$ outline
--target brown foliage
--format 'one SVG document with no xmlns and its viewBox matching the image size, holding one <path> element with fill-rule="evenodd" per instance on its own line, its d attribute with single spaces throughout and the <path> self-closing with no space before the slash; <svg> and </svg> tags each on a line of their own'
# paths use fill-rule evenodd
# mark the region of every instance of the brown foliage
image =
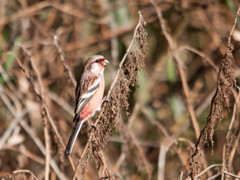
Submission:
<svg viewBox="0 0 240 180">
<path fill-rule="evenodd" d="M 91 136 L 91 141 L 90 145 L 92 154 L 97 161 L 99 166 L 104 166 L 102 159 L 101 151 L 107 143 L 110 137 L 118 128 L 121 110 L 122 108 L 128 110 L 129 108 L 130 86 L 135 86 L 138 79 L 138 72 L 143 70 L 144 65 L 144 61 L 145 55 L 147 51 L 147 34 L 143 27 L 144 25 L 141 18 L 139 21 L 140 25 L 135 34 L 133 38 L 134 46 L 127 55 L 127 59 L 123 69 L 119 67 L 120 72 L 116 84 L 116 86 L 111 93 L 109 98 L 105 105 L 101 115 L 97 118 L 97 128 L 93 132 L 93 136 Z"/>
<path fill-rule="evenodd" d="M 224 106 L 229 109 L 230 107 L 230 103 L 232 100 L 233 95 L 236 88 L 236 81 L 234 77 L 232 48 L 232 44 L 227 47 L 226 53 L 222 61 L 222 63 L 219 71 L 217 85 L 217 89 L 212 99 L 210 113 L 208 117 L 207 118 L 207 122 L 205 126 L 201 132 L 200 137 L 199 137 L 195 147 L 195 151 L 192 156 L 190 175 L 193 178 L 199 171 L 202 167 L 201 163 L 199 163 L 199 159 L 206 144 L 209 140 L 211 143 L 213 147 L 214 143 L 213 138 L 214 132 L 214 128 L 217 122 L 219 122 L 223 117 L 223 110 Z"/>
<path fill-rule="evenodd" d="M 30 0 L 0 0 L 0 179 L 105 179 L 200 179 L 215 178 L 228 179 L 239 178 L 239 141 L 240 137 L 239 102 L 240 59 L 239 42 L 239 2 L 230 0 L 210 1 L 138 0 L 134 1 L 110 0 L 103 1 L 65 0 L 44 1 Z M 80 76 L 84 60 L 94 54 L 103 54 L 110 62 L 105 71 L 107 101 L 103 103 L 101 112 L 91 119 L 95 123 L 92 127 L 89 122 L 84 124 L 71 155 L 68 159 L 64 157 L 65 146 L 74 125 L 72 122 L 74 101 L 75 78 Z"/>
</svg>

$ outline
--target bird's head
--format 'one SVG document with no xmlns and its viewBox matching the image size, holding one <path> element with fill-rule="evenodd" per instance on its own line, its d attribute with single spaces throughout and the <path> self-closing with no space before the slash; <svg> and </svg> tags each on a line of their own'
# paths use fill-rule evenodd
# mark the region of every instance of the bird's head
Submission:
<svg viewBox="0 0 240 180">
<path fill-rule="evenodd" d="M 103 57 L 104 56 L 99 55 L 95 55 L 90 57 L 89 57 L 86 62 L 85 65 L 85 69 L 89 71 L 94 74 L 99 75 L 103 75 L 104 70 L 105 66 L 110 62 Z"/>
</svg>

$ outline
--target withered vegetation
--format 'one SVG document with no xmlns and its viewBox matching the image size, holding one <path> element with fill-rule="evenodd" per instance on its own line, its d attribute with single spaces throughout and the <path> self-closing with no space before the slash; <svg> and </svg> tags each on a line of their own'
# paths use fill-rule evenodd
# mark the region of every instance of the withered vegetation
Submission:
<svg viewBox="0 0 240 180">
<path fill-rule="evenodd" d="M 93 1 L 79 0 L 75 1 L 69 0 L 40 1 L 34 0 L 0 0 L 0 179 L 109 179 L 113 180 L 122 179 L 130 180 L 153 179 L 216 179 L 229 180 L 240 177 L 240 155 L 239 151 L 240 133 L 240 94 L 239 90 L 240 74 L 239 2 L 230 0 L 214 1 L 137 0 L 125 1 L 119 0 Z M 77 78 L 80 77 L 85 59 L 94 54 L 100 54 L 110 61 L 104 73 L 106 87 L 105 92 L 106 100 L 102 105 L 101 111 L 84 124 L 70 156 L 64 157 L 65 147 L 74 125 L 72 121 L 74 114 L 74 92 Z"/>
<path fill-rule="evenodd" d="M 145 24 L 141 14 L 140 15 L 139 23 L 135 30 L 131 45 L 133 45 L 129 47 L 130 52 L 126 52 L 127 57 L 123 66 L 119 66 L 119 74 L 116 78 L 118 79 L 112 83 L 116 84 L 114 88 L 110 90 L 108 99 L 105 105 L 102 110 L 100 115 L 97 120 L 97 128 L 93 129 L 93 135 L 91 136 L 89 148 L 95 160 L 97 160 L 98 170 L 102 168 L 99 166 L 105 166 L 105 165 L 102 159 L 102 155 L 101 151 L 107 143 L 110 137 L 113 133 L 117 131 L 120 123 L 120 118 L 122 110 L 128 111 L 129 107 L 129 99 L 131 91 L 129 86 L 133 87 L 138 85 L 138 72 L 143 70 L 144 66 L 144 59 L 147 52 L 147 34 L 144 28 Z M 123 59 L 121 62 L 125 60 Z"/>
<path fill-rule="evenodd" d="M 232 53 L 233 48 L 231 44 L 229 44 L 227 48 L 219 70 L 217 84 L 217 88 L 211 102 L 210 113 L 207 118 L 207 120 L 206 124 L 201 132 L 200 136 L 195 146 L 195 151 L 192 156 L 191 159 L 191 166 L 190 173 L 189 175 L 193 178 L 198 172 L 199 174 L 199 169 L 201 169 L 201 163 L 199 163 L 199 159 L 206 144 L 210 141 L 211 145 L 214 146 L 213 136 L 214 134 L 214 130 L 216 123 L 217 123 L 222 120 L 223 116 L 223 110 L 225 106 L 229 111 L 231 104 L 232 101 L 233 103 L 233 98 L 234 92 L 236 95 L 236 80 L 235 80 L 233 67 L 234 61 Z"/>
</svg>

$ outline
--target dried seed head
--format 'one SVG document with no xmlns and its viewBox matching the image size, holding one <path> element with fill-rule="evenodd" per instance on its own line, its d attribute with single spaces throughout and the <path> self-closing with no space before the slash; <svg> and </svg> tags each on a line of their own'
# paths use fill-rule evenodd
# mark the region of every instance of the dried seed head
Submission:
<svg viewBox="0 0 240 180">
<path fill-rule="evenodd" d="M 122 69 L 120 69 L 120 73 L 115 87 L 112 92 L 110 96 L 110 101 L 105 104 L 104 110 L 99 118 L 98 124 L 98 128 L 94 130 L 94 135 L 92 136 L 89 150 L 90 150 L 94 158 L 97 162 L 98 166 L 102 166 L 102 159 L 99 155 L 101 149 L 102 150 L 108 141 L 109 137 L 118 129 L 118 120 L 122 109 L 128 110 L 129 106 L 130 86 L 135 86 L 139 84 L 137 84 L 138 78 L 138 72 L 144 69 L 144 61 L 145 55 L 148 49 L 147 46 L 147 34 L 143 27 L 142 23 L 137 32 L 134 40 L 135 46 L 128 55 L 127 59 Z"/>
<path fill-rule="evenodd" d="M 207 122 L 204 128 L 201 133 L 200 138 L 197 143 L 195 151 L 191 158 L 190 171 L 189 176 L 194 177 L 202 167 L 201 168 L 202 163 L 199 164 L 200 157 L 205 145 L 210 141 L 213 147 L 214 140 L 213 142 L 214 128 L 217 122 L 221 121 L 223 117 L 223 110 L 224 106 L 228 108 L 229 110 L 230 106 L 230 102 L 233 96 L 233 92 L 236 88 L 236 81 L 234 77 L 232 47 L 232 45 L 228 45 L 226 53 L 222 61 L 222 62 L 218 76 L 217 87 L 217 89 L 213 98 L 212 97 L 211 108 L 210 113 L 207 119 Z"/>
</svg>

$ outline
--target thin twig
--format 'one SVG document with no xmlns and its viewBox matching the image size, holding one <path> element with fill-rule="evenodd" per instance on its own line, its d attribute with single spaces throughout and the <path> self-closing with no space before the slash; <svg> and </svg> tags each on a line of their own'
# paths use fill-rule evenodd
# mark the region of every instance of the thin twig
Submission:
<svg viewBox="0 0 240 180">
<path fill-rule="evenodd" d="M 178 179 L 178 180 L 182 180 L 183 178 L 183 171 L 181 171 L 180 175 Z"/>
<path fill-rule="evenodd" d="M 22 143 L 20 146 L 8 146 L 3 148 L 7 148 L 5 149 L 9 150 L 18 152 L 22 154 L 28 158 L 42 165 L 46 164 L 45 163 L 45 160 L 41 157 L 28 150 Z"/>
<path fill-rule="evenodd" d="M 207 55 L 200 51 L 192 47 L 187 45 L 184 45 L 180 47 L 187 50 L 188 50 L 202 57 L 203 58 L 207 59 L 206 60 L 217 73 L 218 73 L 219 69 L 218 67 Z"/>
<path fill-rule="evenodd" d="M 209 166 L 201 172 L 194 177 L 194 179 L 195 179 L 201 176 L 209 170 L 214 167 L 222 167 L 222 164 L 213 164 Z"/>
<path fill-rule="evenodd" d="M 138 28 L 143 24 L 141 23 L 145 23 L 145 22 L 140 11 L 139 12 L 139 21 L 136 27 L 135 28 L 133 37 L 131 43 L 130 43 L 128 48 L 121 61 L 119 64 L 117 73 L 109 89 L 107 96 L 107 98 L 109 98 L 111 93 L 117 82 L 122 66 L 124 63 L 131 49 L 136 37 Z"/>
<path fill-rule="evenodd" d="M 38 180 L 38 179 L 30 170 L 24 169 L 20 169 L 22 170 L 15 170 L 5 177 L 7 179 L 14 179 L 14 175 L 16 174 L 23 173 L 23 174 L 27 173 L 31 175 L 34 179 Z"/>
<path fill-rule="evenodd" d="M 195 144 L 191 141 L 188 139 L 181 137 L 177 138 L 178 141 L 186 142 L 184 143 L 186 144 L 193 149 L 195 148 Z"/>
<path fill-rule="evenodd" d="M 167 130 L 163 125 L 152 118 L 147 111 L 147 109 L 145 108 L 142 109 L 143 114 L 147 117 L 147 120 L 148 118 L 150 122 L 158 127 L 158 129 L 162 132 L 165 137 L 171 139 L 169 134 Z"/>
<path fill-rule="evenodd" d="M 50 91 L 45 91 L 45 93 L 48 97 L 49 98 L 51 99 L 59 105 L 59 107 L 63 108 L 67 113 L 73 117 L 74 115 L 74 111 L 72 106 L 70 105 L 62 98 L 55 93 L 49 90 Z"/>
<path fill-rule="evenodd" d="M 133 124 L 136 119 L 136 118 L 140 111 L 142 107 L 142 105 L 141 104 L 137 102 L 134 107 L 130 117 L 128 121 L 128 126 L 127 124 L 128 128 L 131 128 Z"/>
<path fill-rule="evenodd" d="M 128 48 L 121 61 L 119 64 L 117 73 L 108 91 L 106 98 L 109 99 L 110 96 L 112 91 L 116 84 L 119 77 L 119 76 L 122 66 L 126 59 L 131 49 L 136 37 L 138 28 L 145 22 L 140 11 L 139 12 L 139 21 L 135 28 L 133 37 L 131 42 L 128 47 Z M 75 179 L 78 170 L 80 166 L 80 163 L 84 156 L 87 150 L 93 135 L 93 132 L 91 132 L 89 136 L 89 139 L 83 150 L 79 159 L 74 173 L 72 179 Z M 101 117 L 105 108 L 105 105 L 107 104 L 103 104 L 103 106 L 99 115 L 100 118 Z M 101 119 L 99 118 L 95 121 L 95 124 L 93 125 L 97 126 L 98 122 Z"/>
<path fill-rule="evenodd" d="M 27 131 L 30 136 L 34 141 L 40 150 L 45 156 L 46 152 L 45 148 L 40 139 L 36 136 L 34 131 L 23 121 L 21 121 L 19 122 L 22 127 Z M 55 172 L 59 178 L 59 179 L 63 180 L 67 179 L 66 177 L 61 171 L 58 167 L 54 160 L 52 158 L 50 161 L 50 166 L 51 164 L 52 168 Z M 13 115 L 16 116 L 16 113 L 14 112 L 13 111 Z M 18 117 L 14 117 L 16 118 Z"/>
<path fill-rule="evenodd" d="M 109 11 L 108 15 L 109 19 L 109 23 L 111 35 L 112 36 L 111 39 L 111 53 L 112 61 L 114 66 L 117 66 L 119 56 L 118 45 L 118 39 L 116 35 L 116 31 L 115 30 L 117 26 L 116 27 L 116 22 L 114 20 L 114 13 L 111 11 Z M 105 1 L 109 4 L 107 5 L 110 5 L 108 1 Z M 103 7 L 108 7 L 106 6 L 105 6 Z"/>
<path fill-rule="evenodd" d="M 218 173 L 207 179 L 208 180 L 213 180 L 214 178 L 214 180 L 222 174 L 220 173 Z"/>
<path fill-rule="evenodd" d="M 20 121 L 20 124 L 23 128 L 29 135 L 33 140 L 34 142 L 37 146 L 41 152 L 45 157 L 46 153 L 46 150 L 40 139 L 37 137 L 33 129 L 23 121 Z M 57 164 L 51 156 L 50 157 L 50 164 L 52 168 L 58 177 L 59 179 L 64 180 L 68 179 L 65 175 L 60 169 Z"/>
<path fill-rule="evenodd" d="M 159 142 L 155 141 L 149 141 L 145 140 L 137 139 L 139 145 L 147 147 L 151 147 L 158 148 L 160 147 Z M 125 144 L 123 143 L 127 143 L 126 140 L 120 137 L 110 137 L 109 140 L 111 142 L 120 143 Z"/>
<path fill-rule="evenodd" d="M 10 90 L 16 94 L 18 98 L 22 98 L 22 95 L 20 91 L 16 91 L 16 89 L 13 84 L 10 80 L 10 78 L 6 71 L 5 70 L 2 66 L 1 64 L 0 66 L 0 72 L 3 78 Z"/>
<path fill-rule="evenodd" d="M 127 139 L 130 139 L 130 142 L 135 145 L 136 149 L 136 152 L 143 163 L 144 168 L 145 168 L 148 175 L 148 179 L 151 179 L 151 166 L 145 154 L 143 149 L 140 145 L 136 137 L 136 136 L 128 127 L 123 124 L 122 123 L 123 131 L 127 132 L 126 133 L 127 138 L 128 137 Z"/>
<path fill-rule="evenodd" d="M 231 42 L 231 38 L 229 37 L 225 55 L 218 74 L 217 87 L 217 88 L 211 102 L 211 106 L 209 115 L 207 121 L 207 122 L 202 131 L 195 145 L 195 149 L 194 152 L 191 157 L 191 162 L 193 162 L 193 165 L 191 165 L 189 175 L 193 178 L 195 173 L 197 172 L 196 167 L 199 166 L 195 159 L 197 159 L 202 156 L 201 153 L 203 153 L 204 146 L 208 140 L 206 139 L 210 139 L 212 144 L 213 144 L 213 142 L 212 138 L 214 130 L 213 129 L 215 125 L 217 120 L 221 119 L 223 109 L 224 105 L 228 107 L 228 105 L 222 103 L 226 102 L 225 98 L 230 98 L 228 97 L 221 97 L 224 96 L 221 91 L 222 88 L 226 88 L 225 89 L 230 88 L 234 97 L 237 99 L 236 97 L 235 86 L 235 81 L 234 77 L 233 72 L 229 73 L 232 75 L 227 75 L 231 80 L 226 79 L 223 70 L 228 69 L 228 73 L 230 72 L 229 71 L 233 71 L 232 67 L 231 67 L 233 62 L 231 62 L 233 59 L 232 50 L 233 48 Z M 233 31 L 235 27 L 236 24 L 234 24 L 232 30 Z M 207 136 L 210 131 L 210 137 Z M 235 21 L 236 23 L 236 19 L 239 17 L 235 17 Z M 225 96 L 230 96 L 230 92 L 229 94 Z M 228 65 L 225 65 L 226 61 Z M 226 86 L 226 84 L 231 84 L 229 85 Z M 224 169 L 226 167 L 223 167 L 223 171 Z M 231 36 L 231 32 L 230 35 L 228 36 Z M 231 81 L 233 82 L 228 82 Z"/>
<path fill-rule="evenodd" d="M 208 96 L 204 98 L 202 102 L 196 109 L 196 115 L 199 116 L 200 116 L 200 115 L 209 105 L 210 103 L 211 105 L 211 100 L 215 93 L 215 90 L 213 90 L 207 95 Z"/>
<path fill-rule="evenodd" d="M 133 124 L 137 117 L 140 112 L 142 105 L 141 105 L 138 103 L 136 103 L 131 114 L 130 118 L 129 118 L 127 126 L 129 130 L 130 130 Z M 120 166 L 124 161 L 126 157 L 126 152 L 124 151 L 122 151 L 118 159 L 115 164 L 114 168 L 113 168 L 115 173 L 117 172 Z M 109 141 L 114 140 L 118 141 L 117 140 L 117 139 L 113 137 L 110 137 Z M 138 139 L 139 144 L 143 145 L 144 147 L 142 140 L 141 143 Z M 126 143 L 127 142 L 123 140 L 122 143 Z M 153 144 L 157 145 L 159 144 L 155 143 Z M 121 141 L 120 139 L 119 142 Z"/>
<path fill-rule="evenodd" d="M 223 170 L 227 169 L 226 166 L 227 164 L 227 166 L 231 164 L 233 157 L 233 156 L 232 154 L 232 158 L 226 157 L 226 153 L 228 152 L 226 148 L 227 148 L 227 140 L 229 140 L 231 135 L 232 135 L 233 131 L 233 126 L 236 119 L 236 113 L 239 101 L 240 96 L 240 92 L 239 92 L 236 100 L 234 104 L 232 116 L 230 124 L 228 130 L 226 137 L 226 141 L 223 148 L 223 161 L 222 159 Z M 222 180 L 224 179 L 224 172 L 222 175 Z M 236 144 L 237 143 L 235 139 Z"/>
<path fill-rule="evenodd" d="M 234 24 L 229 35 L 228 40 L 228 44 L 231 44 L 231 38 L 237 23 L 237 21 L 240 11 L 240 6 L 237 11 L 236 16 L 234 22 Z"/>
<path fill-rule="evenodd" d="M 28 132 L 30 136 L 34 141 L 40 150 L 45 156 L 46 152 L 46 151 L 44 146 L 40 140 L 35 134 L 35 132 L 23 121 L 21 121 L 19 122 L 22 127 Z M 54 160 L 50 158 L 51 160 L 50 159 L 50 164 L 52 167 L 52 168 L 55 172 L 59 178 L 59 179 L 63 180 L 67 179 L 65 175 L 61 172 Z M 15 118 L 16 120 L 17 118 L 17 113 L 13 108 L 11 112 L 12 114 Z M 6 104 L 9 110 L 10 107 L 8 107 L 9 105 L 9 103 L 4 103 Z M 20 67 L 23 68 L 22 64 L 21 63 L 20 61 Z M 15 126 L 14 122 L 12 126 L 15 127 Z M 20 120 L 22 119 L 21 117 Z"/>
<path fill-rule="evenodd" d="M 165 168 L 166 152 L 167 154 L 168 149 L 167 145 L 163 142 L 159 144 L 161 145 L 160 146 L 158 158 L 158 170 L 157 174 L 158 180 L 164 180 Z"/>
<path fill-rule="evenodd" d="M 16 114 L 15 118 L 11 123 L 7 129 L 2 136 L 0 140 L 0 149 L 2 149 L 3 144 L 4 144 L 13 131 L 21 120 L 28 112 L 27 108 L 26 110 L 25 108 L 20 114 Z"/>
<path fill-rule="evenodd" d="M 145 107 L 142 111 L 146 117 L 150 120 L 151 123 L 157 126 L 159 130 L 163 133 L 164 137 L 163 141 L 160 143 L 160 147 L 158 157 L 158 170 L 157 174 L 158 176 L 158 180 L 164 180 L 166 157 L 166 155 L 169 149 L 177 139 L 174 137 L 178 137 L 179 132 L 175 134 L 177 135 L 172 136 L 170 135 L 165 127 L 155 120 L 150 116 L 149 115 Z"/>
<path fill-rule="evenodd" d="M 66 62 L 65 57 L 63 51 L 58 42 L 58 36 L 55 34 L 53 38 L 54 39 L 54 43 L 55 45 L 58 50 L 62 64 L 63 64 L 65 70 L 68 74 L 68 75 L 72 82 L 75 88 L 76 86 L 76 81 L 73 75 L 71 70 L 69 70 L 68 64 Z"/>
<path fill-rule="evenodd" d="M 4 92 L 2 85 L 0 85 L 0 96 L 1 98 L 7 106 L 10 112 L 13 114 L 16 112 L 15 108 L 13 107 L 10 101 Z"/>
<path fill-rule="evenodd" d="M 180 57 L 178 48 L 176 43 L 168 32 L 166 23 L 162 15 L 162 12 L 160 7 L 157 7 L 157 6 L 154 0 L 150 0 L 150 1 L 155 9 L 164 35 L 168 42 L 169 46 L 169 47 L 174 58 L 179 71 L 182 84 L 184 93 L 186 98 L 188 112 L 189 112 L 194 129 L 196 137 L 199 137 L 200 133 L 200 129 L 198 124 L 193 106 L 193 102 L 191 100 L 191 96 L 189 88 L 187 82 L 186 76 L 184 71 L 182 62 L 183 62 Z"/>
<path fill-rule="evenodd" d="M 39 96 L 36 98 L 40 99 L 38 98 L 42 99 L 42 98 L 38 93 L 31 77 L 29 72 L 28 71 L 24 66 L 18 57 L 17 57 L 13 54 L 12 54 L 17 61 L 20 68 L 25 74 L 27 78 L 30 83 L 30 84 L 33 88 L 33 93 L 37 96 Z M 58 139 L 58 140 L 60 143 L 63 149 L 65 149 L 65 146 L 61 137 L 56 126 L 55 125 L 51 116 L 48 109 L 46 104 L 45 103 L 46 102 L 43 102 L 44 104 L 44 110 L 46 114 L 52 128 L 53 128 L 54 132 Z M 69 160 L 73 170 L 75 170 L 75 167 L 73 161 L 71 157 L 68 157 Z M 43 94 L 44 96 L 44 92 L 43 90 Z"/>
<path fill-rule="evenodd" d="M 98 180 L 102 180 L 109 179 L 112 177 L 117 177 L 121 179 L 122 180 L 124 179 L 119 175 L 117 174 L 113 174 L 115 175 L 107 176 L 103 177 Z"/>
<path fill-rule="evenodd" d="M 37 67 L 34 57 L 32 56 L 28 50 L 23 47 L 22 48 L 27 55 L 28 55 L 32 66 L 37 76 L 38 83 L 40 92 L 39 96 L 41 97 L 41 100 L 40 100 L 42 108 L 42 114 L 43 124 L 44 132 L 45 144 L 46 152 L 45 161 L 46 159 L 45 166 L 45 180 L 47 180 L 49 179 L 50 167 L 49 163 L 50 159 L 50 140 L 47 123 L 46 118 L 46 106 L 45 102 L 44 89 L 42 80 L 41 75 L 38 68 Z"/>
<path fill-rule="evenodd" d="M 232 149 L 229 156 L 229 164 L 233 164 L 232 163 L 234 159 L 235 154 L 238 149 L 239 146 L 238 146 L 240 142 L 239 139 L 240 141 L 240 131 L 239 131 L 234 143 L 232 147 Z"/>
<path fill-rule="evenodd" d="M 0 27 L 12 22 L 13 21 L 20 19 L 27 16 L 32 16 L 39 13 L 41 9 L 43 9 L 47 7 L 53 7 L 58 10 L 70 15 L 74 16 L 80 19 L 82 19 L 84 18 L 84 14 L 83 14 L 77 10 L 74 9 L 73 6 L 67 5 L 66 4 L 62 5 L 61 4 L 48 1 L 42 1 L 44 2 L 37 3 L 23 10 L 20 10 L 15 13 L 9 17 L 1 17 L 0 20 Z"/>
<path fill-rule="evenodd" d="M 240 176 L 238 176 L 226 171 L 223 171 L 224 174 L 227 174 L 233 177 L 240 179 Z"/>
<path fill-rule="evenodd" d="M 21 104 L 20 99 L 22 99 L 20 96 L 19 98 L 17 94 L 19 93 L 15 93 L 16 89 L 14 90 L 13 91 L 7 88 L 2 87 L 2 85 L 0 85 L 0 90 L 2 94 L 3 92 L 3 96 L 5 96 L 9 98 L 9 99 L 11 103 L 12 101 L 14 106 L 11 107 L 15 107 L 12 109 L 15 109 L 18 114 L 21 111 L 22 107 L 22 102 Z M 9 81 L 9 84 L 12 84 L 12 82 L 10 83 Z"/>
</svg>

